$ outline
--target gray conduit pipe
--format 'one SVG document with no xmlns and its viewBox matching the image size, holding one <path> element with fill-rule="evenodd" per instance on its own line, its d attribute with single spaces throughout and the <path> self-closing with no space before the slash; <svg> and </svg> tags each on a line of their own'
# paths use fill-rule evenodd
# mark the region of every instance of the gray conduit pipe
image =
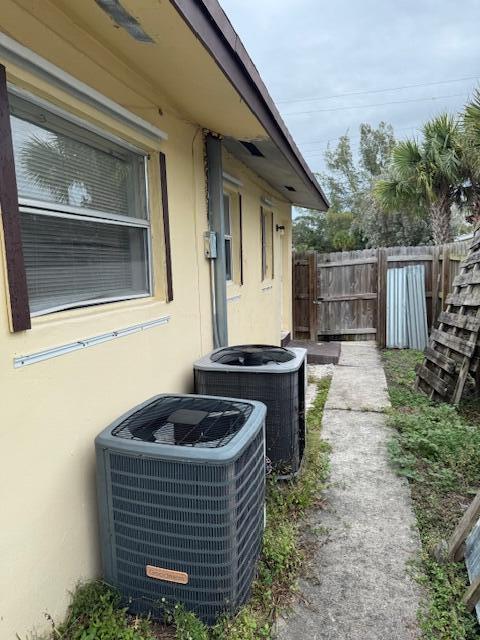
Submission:
<svg viewBox="0 0 480 640">
<path fill-rule="evenodd" d="M 206 136 L 207 175 L 208 211 L 210 230 L 214 232 L 216 236 L 217 257 L 212 260 L 213 264 L 212 314 L 214 327 L 213 336 L 215 348 L 228 346 L 227 296 L 226 279 L 224 217 L 223 180 L 222 151 L 222 140 L 209 132 Z"/>
</svg>

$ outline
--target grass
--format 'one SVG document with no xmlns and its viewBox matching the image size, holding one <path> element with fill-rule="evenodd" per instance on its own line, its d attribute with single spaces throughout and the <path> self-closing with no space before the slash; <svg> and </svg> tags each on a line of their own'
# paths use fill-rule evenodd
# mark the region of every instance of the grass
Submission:
<svg viewBox="0 0 480 640">
<path fill-rule="evenodd" d="M 267 520 L 257 578 L 253 585 L 250 601 L 233 617 L 221 618 L 212 628 L 207 628 L 196 616 L 177 604 L 167 611 L 167 622 L 172 623 L 168 629 L 147 619 L 130 616 L 121 605 L 120 596 L 115 590 L 101 582 L 93 582 L 79 586 L 74 594 L 65 622 L 52 630 L 49 640 L 157 640 L 161 638 L 175 638 L 179 640 L 269 640 L 272 636 L 276 617 L 293 599 L 296 589 L 296 581 L 307 554 L 302 544 L 301 525 L 308 511 L 318 504 L 329 469 L 329 448 L 320 435 L 322 414 L 330 383 L 330 377 L 317 381 L 317 396 L 307 416 L 307 446 L 302 471 L 296 479 L 288 482 L 279 482 L 272 476 L 267 483 Z"/>
<path fill-rule="evenodd" d="M 433 550 L 440 541 L 448 539 L 462 514 L 479 488 L 480 480 L 480 402 L 473 399 L 457 408 L 446 404 L 435 404 L 414 389 L 415 363 L 422 361 L 422 354 L 415 351 L 384 351 L 384 362 L 392 405 L 389 422 L 397 431 L 389 447 L 390 458 L 398 473 L 408 478 L 423 549 L 418 568 L 418 578 L 425 588 L 428 596 L 419 616 L 424 640 L 471 640 L 480 638 L 480 633 L 475 617 L 467 612 L 460 601 L 469 583 L 463 563 L 440 564 L 434 559 Z"/>
</svg>

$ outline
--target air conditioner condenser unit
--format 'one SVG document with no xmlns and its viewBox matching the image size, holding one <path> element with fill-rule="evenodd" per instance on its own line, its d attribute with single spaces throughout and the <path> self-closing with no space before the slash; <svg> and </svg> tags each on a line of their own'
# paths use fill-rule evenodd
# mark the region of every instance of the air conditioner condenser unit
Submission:
<svg viewBox="0 0 480 640">
<path fill-rule="evenodd" d="M 306 433 L 305 416 L 306 350 L 301 348 L 287 348 L 265 345 L 238 345 L 215 350 L 194 363 L 195 391 L 200 394 L 227 396 L 260 401 L 267 406 L 266 429 L 266 442 L 267 456 L 271 461 L 276 474 L 281 477 L 290 477 L 299 470 L 303 457 Z"/>
<path fill-rule="evenodd" d="M 97 476 L 104 580 L 118 588 L 133 613 L 149 613 L 155 618 L 162 618 L 166 605 L 180 602 L 210 625 L 221 614 L 232 613 L 248 599 L 260 551 L 264 525 L 265 462 L 265 407 L 259 402 L 213 397 L 185 395 L 161 395 L 150 399 L 123 415 L 96 438 Z"/>
</svg>

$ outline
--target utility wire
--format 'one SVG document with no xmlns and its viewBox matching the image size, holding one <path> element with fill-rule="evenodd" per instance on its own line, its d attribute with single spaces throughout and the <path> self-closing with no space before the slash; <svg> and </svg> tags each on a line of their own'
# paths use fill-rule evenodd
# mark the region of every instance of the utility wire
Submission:
<svg viewBox="0 0 480 640">
<path fill-rule="evenodd" d="M 318 143 L 322 142 L 327 145 L 323 150 L 313 149 L 309 150 L 307 149 L 302 151 L 302 155 L 307 156 L 310 158 L 314 158 L 319 157 L 324 155 L 330 143 L 340 139 L 344 136 L 338 136 L 330 139 L 321 141 L 317 141 Z M 405 131 L 409 130 L 410 131 L 419 130 L 420 127 L 415 125 L 399 128 L 394 128 L 394 137 L 397 132 Z M 347 134 L 343 135 L 348 135 L 350 142 L 353 140 L 357 140 L 361 138 L 361 133 L 354 136 L 350 136 Z M 350 146 L 355 149 L 359 148 L 360 142 L 357 142 Z M 307 144 L 306 142 L 298 144 Z"/>
<path fill-rule="evenodd" d="M 348 131 L 341 135 L 329 139 L 317 140 L 306 140 L 297 142 L 298 145 L 315 144 L 328 144 L 334 141 L 339 140 L 345 136 L 348 136 L 350 140 L 361 138 L 361 134 L 356 134 L 353 136 L 349 136 Z M 420 125 L 412 125 L 407 127 L 397 128 L 393 125 L 392 125 L 394 136 L 395 136 L 397 132 L 409 130 L 418 130 Z M 311 149 L 312 152 L 317 150 L 315 149 Z M 309 153 L 308 149 L 304 153 Z"/>
<path fill-rule="evenodd" d="M 355 109 L 363 109 L 372 107 L 419 102 L 426 101 L 433 101 L 455 97 L 465 96 L 465 92 L 462 93 L 445 95 L 443 96 L 433 96 L 429 97 L 387 102 L 362 105 L 354 105 L 324 109 L 320 109 L 287 113 L 282 113 L 283 117 L 302 115 L 326 112 L 334 112 Z"/>
<path fill-rule="evenodd" d="M 470 76 L 466 77 L 454 79 L 406 85 L 396 87 L 359 91 L 355 91 L 325 96 L 319 96 L 315 97 L 286 100 L 277 100 L 276 104 L 287 104 L 303 102 L 307 102 L 332 99 L 357 95 L 364 95 L 396 91 L 412 88 L 420 87 L 433 86 L 471 80 L 476 80 L 480 79 L 480 76 Z"/>
<path fill-rule="evenodd" d="M 321 150 L 317 149 L 313 149 L 310 151 L 307 149 L 302 151 L 302 155 L 306 157 L 307 161 L 310 158 L 314 159 L 320 157 L 324 156 L 327 150 L 330 143 L 340 139 L 341 138 L 333 138 L 326 142 L 326 146 Z M 351 149 L 358 149 L 360 146 L 360 140 L 350 145 Z M 416 127 L 409 127 L 405 129 L 414 130 Z M 350 140 L 355 140 L 353 139 L 358 138 L 361 136 L 351 137 Z M 397 129 L 397 131 L 402 131 L 402 129 Z"/>
</svg>

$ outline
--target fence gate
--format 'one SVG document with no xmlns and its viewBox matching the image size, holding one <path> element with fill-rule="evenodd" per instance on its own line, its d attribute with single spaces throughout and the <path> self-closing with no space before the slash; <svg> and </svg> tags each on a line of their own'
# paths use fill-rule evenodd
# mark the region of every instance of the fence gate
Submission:
<svg viewBox="0 0 480 640">
<path fill-rule="evenodd" d="M 387 272 L 391 269 L 403 268 L 412 265 L 424 265 L 424 286 L 428 325 L 430 329 L 444 307 L 451 283 L 458 272 L 460 261 L 467 253 L 470 242 L 464 241 L 441 246 L 395 247 L 331 253 L 293 253 L 293 317 L 294 337 L 301 339 L 319 340 L 355 340 L 376 339 L 379 346 L 386 346 Z"/>
<path fill-rule="evenodd" d="M 299 254 L 295 253 L 293 256 L 293 272 L 292 276 L 293 290 L 293 315 L 294 337 L 304 339 L 317 340 L 317 277 L 316 260 L 317 254 L 314 252 Z"/>
<path fill-rule="evenodd" d="M 317 259 L 317 312 L 318 336 L 322 339 L 330 339 L 342 336 L 355 336 L 359 339 L 375 338 L 377 327 L 377 290 L 378 286 L 377 261 L 377 249 L 343 253 L 340 261 L 335 254 L 320 254 Z"/>
</svg>

